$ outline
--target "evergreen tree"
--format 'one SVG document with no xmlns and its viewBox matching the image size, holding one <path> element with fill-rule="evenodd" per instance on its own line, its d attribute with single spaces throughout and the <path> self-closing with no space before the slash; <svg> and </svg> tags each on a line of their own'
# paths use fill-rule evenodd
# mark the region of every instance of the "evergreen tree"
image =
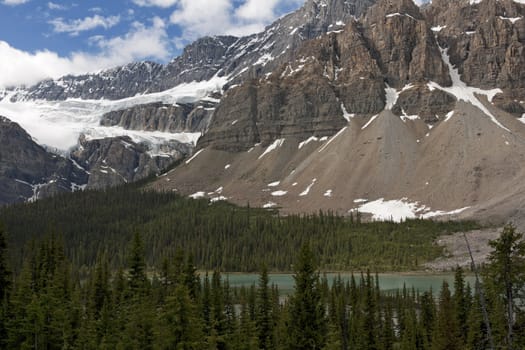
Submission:
<svg viewBox="0 0 525 350">
<path fill-rule="evenodd" d="M 145 293 L 146 291 L 148 280 L 147 281 L 146 271 L 145 254 L 144 249 L 143 242 L 139 233 L 135 233 L 132 244 L 129 261 L 129 289 L 132 294 L 138 294 Z"/>
<path fill-rule="evenodd" d="M 509 224 L 505 226 L 499 239 L 489 242 L 490 246 L 495 249 L 489 256 L 489 263 L 487 269 L 488 280 L 492 282 L 490 285 L 493 290 L 492 296 L 503 295 L 503 304 L 505 309 L 507 329 L 506 332 L 506 344 L 509 349 L 513 349 L 513 340 L 514 318 L 516 310 L 515 304 L 516 300 L 524 297 L 525 277 L 525 242 L 523 239 L 523 234 L 517 232 L 514 226 Z"/>
<path fill-rule="evenodd" d="M 470 304 L 470 295 L 467 295 L 465 284 L 464 276 L 462 268 L 458 266 L 455 273 L 454 288 L 455 292 L 453 297 L 455 306 L 456 317 L 460 332 L 459 333 L 460 340 L 462 347 L 466 343 L 466 339 L 468 332 L 468 319 Z"/>
<path fill-rule="evenodd" d="M 7 344 L 7 322 L 10 317 L 8 313 L 9 305 L 9 297 L 11 290 L 11 274 L 7 266 L 7 244 L 4 229 L 2 224 L 0 222 L 0 349 L 4 348 Z"/>
<path fill-rule="evenodd" d="M 420 299 L 421 306 L 421 310 L 420 321 L 422 327 L 425 331 L 426 341 L 427 345 L 432 343 L 432 336 L 436 314 L 434 299 L 432 294 L 432 290 L 429 291 L 423 293 Z"/>
<path fill-rule="evenodd" d="M 307 245 L 304 245 L 300 251 L 298 260 L 294 267 L 295 290 L 289 301 L 289 315 L 290 317 L 288 329 L 289 339 L 289 349 L 319 349 L 324 346 L 327 332 L 324 306 L 321 302 L 321 293 L 319 289 L 319 276 L 313 253 Z"/>
<path fill-rule="evenodd" d="M 468 332 L 466 342 L 466 350 L 479 350 L 488 349 L 489 342 L 488 341 L 486 325 L 483 318 L 482 309 L 479 296 L 476 291 L 476 293 L 474 296 L 472 305 L 469 312 L 468 323 Z"/>
<path fill-rule="evenodd" d="M 432 350 L 463 350 L 460 341 L 459 327 L 457 321 L 456 312 L 449 288 L 448 283 L 444 280 L 439 299 L 439 306 L 435 326 L 432 337 Z"/>
<path fill-rule="evenodd" d="M 257 309 L 256 320 L 256 326 L 258 338 L 259 349 L 274 349 L 274 341 L 273 336 L 274 328 L 272 314 L 272 308 L 271 291 L 269 287 L 269 281 L 268 272 L 266 266 L 262 266 L 261 273 L 259 278 L 258 295 L 256 309 Z"/>
<path fill-rule="evenodd" d="M 257 332 L 255 325 L 255 322 L 250 319 L 249 313 L 249 309 L 247 303 L 247 294 L 246 289 L 242 286 L 240 293 L 240 306 L 239 325 L 237 333 L 237 338 L 235 342 L 236 346 L 234 348 L 241 350 L 250 350 L 258 348 L 258 337 L 256 336 Z"/>
<path fill-rule="evenodd" d="M 11 287 L 11 274 L 8 268 L 7 263 L 8 259 L 7 254 L 7 242 L 4 229 L 2 224 L 0 222 L 0 300 L 7 300 Z"/>
<path fill-rule="evenodd" d="M 197 349 L 202 348 L 203 342 L 202 324 L 198 315 L 198 311 L 195 305 L 192 301 L 188 291 L 185 285 L 179 284 L 175 289 L 174 295 L 167 298 L 165 309 L 164 320 L 166 327 L 160 338 L 161 344 L 161 348 L 172 349 Z"/>
</svg>

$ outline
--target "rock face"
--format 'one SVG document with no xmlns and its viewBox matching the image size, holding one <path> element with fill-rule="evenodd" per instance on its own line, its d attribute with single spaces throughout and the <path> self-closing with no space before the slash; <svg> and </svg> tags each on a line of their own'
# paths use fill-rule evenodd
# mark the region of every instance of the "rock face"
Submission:
<svg viewBox="0 0 525 350">
<path fill-rule="evenodd" d="M 377 114 L 385 108 L 387 101 L 385 90 L 387 86 L 402 88 L 410 84 L 415 84 L 423 88 L 403 92 L 394 107 L 394 112 L 401 116 L 405 114 L 419 115 L 429 122 L 435 122 L 440 116 L 444 117 L 453 107 L 455 98 L 440 91 L 429 91 L 424 82 L 434 81 L 444 86 L 451 84 L 448 67 L 441 58 L 441 53 L 430 28 L 417 6 L 410 0 L 381 1 L 369 9 L 361 21 L 352 20 L 340 31 L 309 41 L 297 52 L 297 61 L 281 66 L 264 79 L 253 80 L 227 93 L 218 108 L 207 132 L 200 141 L 199 147 L 211 146 L 217 149 L 233 151 L 247 150 L 257 143 L 268 145 L 278 139 L 294 136 L 305 139 L 311 136 L 321 137 L 333 135 L 345 125 L 349 116 L 366 117 Z"/>
<path fill-rule="evenodd" d="M 51 153 L 34 142 L 30 136 L 17 124 L 12 122 L 6 118 L 0 116 L 0 140 L 2 140 L 2 147 L 0 147 L 0 205 L 31 200 L 63 192 L 68 192 L 83 186 L 87 181 L 88 176 L 86 172 L 74 165 L 72 161 Z"/>
<path fill-rule="evenodd" d="M 215 109 L 216 104 L 211 102 L 202 102 L 196 105 L 194 104 L 185 104 L 169 105 L 161 103 L 156 103 L 136 106 L 128 109 L 111 112 L 103 115 L 100 124 L 103 126 L 119 126 L 129 130 L 157 131 L 174 133 L 183 132 L 204 132 L 208 124 Z"/>
<path fill-rule="evenodd" d="M 472 4 L 467 0 L 456 1 L 436 0 L 426 9 L 428 21 L 435 27 L 440 28 L 437 32 L 438 41 L 443 48 L 447 48 L 453 65 L 458 67 L 463 80 L 470 85 L 484 88 L 521 89 L 525 87 L 525 72 L 523 68 L 525 63 L 524 47 L 525 39 L 525 6 L 512 0 L 484 0 L 476 4 Z"/>
<path fill-rule="evenodd" d="M 518 117 L 525 113 L 525 109 L 521 103 L 525 94 L 525 72 L 523 68 L 525 64 L 524 44 L 525 40 L 525 6 L 513 0 L 484 0 L 478 3 L 472 4 L 467 0 L 455 1 L 436 0 L 426 8 L 425 13 L 428 20 L 433 25 L 440 46 L 447 50 L 452 64 L 457 67 L 464 81 L 470 85 L 485 88 L 502 88 L 504 92 L 496 98 L 494 102 L 498 107 Z"/>
<path fill-rule="evenodd" d="M 411 82 L 425 81 L 430 80 L 435 81 L 442 85 L 447 86 L 451 84 L 448 69 L 441 59 L 440 52 L 430 28 L 424 17 L 412 0 L 396 0 L 394 1 L 379 1 L 377 5 L 370 8 L 363 21 L 364 33 L 371 51 L 387 81 L 391 86 L 400 87 Z"/>
<path fill-rule="evenodd" d="M 423 119 L 427 124 L 432 125 L 446 117 L 446 114 L 453 110 L 456 103 L 456 98 L 453 96 L 443 91 L 437 90 L 431 91 L 427 86 L 417 86 L 414 88 L 408 89 L 400 93 L 399 97 L 396 104 L 392 110 L 397 116 L 414 116 L 416 115 Z"/>
<path fill-rule="evenodd" d="M 4 117 L 0 117 L 0 139 L 2 143 L 0 150 L 0 206 L 2 205 L 33 200 L 61 193 L 87 188 L 104 188 L 143 179 L 153 174 L 158 174 L 176 161 L 188 156 L 192 150 L 188 145 L 179 143 L 174 141 L 152 152 L 149 146 L 135 143 L 128 137 L 114 138 L 88 141 L 82 138 L 79 148 L 70 155 L 70 159 L 49 152 L 34 142 L 32 138 L 17 124 Z"/>
<path fill-rule="evenodd" d="M 91 188 L 96 189 L 109 187 L 141 180 L 153 174 L 159 174 L 170 165 L 174 162 L 188 156 L 191 151 L 187 145 L 175 142 L 169 145 L 165 145 L 164 149 L 158 150 L 157 154 L 151 152 L 148 146 L 135 143 L 128 137 L 119 137 L 88 141 L 81 137 L 79 149 L 73 152 L 71 156 L 80 166 L 89 172 L 89 178 L 87 182 L 87 188 Z"/>
</svg>

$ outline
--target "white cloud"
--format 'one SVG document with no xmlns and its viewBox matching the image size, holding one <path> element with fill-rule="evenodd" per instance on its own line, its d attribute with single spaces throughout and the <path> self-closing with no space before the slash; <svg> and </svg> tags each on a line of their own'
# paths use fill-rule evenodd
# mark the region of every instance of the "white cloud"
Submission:
<svg viewBox="0 0 525 350">
<path fill-rule="evenodd" d="M 176 2 L 177 8 L 172 14 L 170 18 L 171 23 L 178 25 L 184 30 L 180 37 L 175 39 L 179 46 L 203 36 L 225 34 L 240 36 L 254 33 L 262 31 L 264 27 L 274 20 L 278 15 L 278 8 L 290 5 L 297 5 L 302 4 L 305 0 L 245 0 L 239 5 L 237 0 L 234 5 L 234 0 L 215 0 L 211 2 L 208 0 L 179 0 Z M 202 15 L 206 13 L 214 14 L 209 16 Z"/>
<path fill-rule="evenodd" d="M 49 3 L 47 5 L 50 10 L 66 10 L 67 8 L 66 6 L 51 2 L 47 2 Z"/>
<path fill-rule="evenodd" d="M 96 37 L 92 43 L 98 47 L 99 52 L 95 54 L 83 52 L 75 52 L 67 57 L 61 57 L 57 53 L 47 50 L 30 53 L 16 49 L 4 41 L 0 41 L 0 88 L 21 85 L 31 85 L 47 78 L 58 78 L 67 74 L 79 74 L 96 71 L 144 59 L 152 59 L 165 60 L 170 57 L 170 45 L 163 20 L 154 17 L 151 27 L 135 22 L 130 32 L 123 36 L 106 39 L 102 37 Z"/>
<path fill-rule="evenodd" d="M 3 0 L 2 3 L 2 4 L 10 6 L 15 6 L 23 4 L 28 2 L 30 0 Z"/>
<path fill-rule="evenodd" d="M 57 18 L 48 22 L 53 25 L 55 33 L 68 33 L 73 36 L 77 36 L 80 32 L 92 30 L 96 28 L 101 27 L 105 29 L 108 29 L 116 25 L 120 22 L 120 16 L 114 16 L 104 17 L 99 15 L 95 15 L 91 17 L 86 17 L 82 19 L 77 19 L 65 22 L 63 18 Z"/>
<path fill-rule="evenodd" d="M 279 0 L 268 0 L 264 1 L 256 0 L 247 0 L 246 2 L 237 8 L 235 12 L 235 16 L 241 19 L 248 20 L 254 20 L 258 21 L 265 20 L 271 20 L 275 18 L 274 8 L 279 2 Z"/>
<path fill-rule="evenodd" d="M 133 0 L 133 4 L 134 3 L 139 6 L 146 7 L 150 7 L 155 6 L 165 8 L 171 7 L 175 5 L 178 1 L 179 0 Z"/>
</svg>

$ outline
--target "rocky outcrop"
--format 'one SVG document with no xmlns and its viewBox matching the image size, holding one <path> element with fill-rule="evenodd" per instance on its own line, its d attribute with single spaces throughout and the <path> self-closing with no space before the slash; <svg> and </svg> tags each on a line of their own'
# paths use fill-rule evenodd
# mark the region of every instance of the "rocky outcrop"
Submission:
<svg viewBox="0 0 525 350">
<path fill-rule="evenodd" d="M 0 147 L 0 205 L 31 200 L 63 192 L 68 192 L 83 186 L 87 181 L 87 173 L 75 165 L 72 161 L 51 153 L 35 143 L 31 137 L 17 124 L 4 117 L 0 117 L 0 140 L 2 140 L 2 147 Z"/>
<path fill-rule="evenodd" d="M 418 116 L 430 125 L 434 124 L 440 120 L 444 119 L 449 112 L 453 110 L 456 103 L 457 102 L 455 97 L 443 91 L 437 90 L 431 90 L 426 86 L 415 86 L 413 87 L 401 92 L 397 101 L 392 110 L 397 116 Z"/>
<path fill-rule="evenodd" d="M 206 102 L 204 101 L 197 104 L 187 104 L 169 105 L 161 103 L 157 103 L 135 106 L 128 109 L 115 111 L 105 114 L 102 118 L 100 124 L 103 126 L 119 126 L 129 130 L 157 131 L 174 133 L 181 132 L 204 132 L 215 109 L 216 104 L 212 102 Z"/>
<path fill-rule="evenodd" d="M 79 148 L 71 154 L 71 157 L 82 167 L 89 171 L 89 179 L 87 183 L 87 188 L 104 188 L 137 181 L 145 178 L 153 174 L 158 174 L 172 164 L 172 163 L 189 155 L 191 151 L 188 145 L 182 144 L 175 142 L 165 145 L 160 149 L 153 153 L 148 145 L 135 143 L 128 137 L 111 138 L 94 140 L 88 140 L 81 138 Z"/>
<path fill-rule="evenodd" d="M 470 85 L 485 88 L 493 88 L 510 89 L 525 88 L 525 72 L 523 68 L 525 64 L 524 46 L 525 42 L 525 5 L 511 0 L 484 0 L 473 5 L 467 0 L 456 1 L 436 0 L 426 10 L 427 18 L 435 28 L 440 45 L 448 50 L 452 64 L 458 68 L 463 80 Z"/>
<path fill-rule="evenodd" d="M 409 83 L 430 80 L 435 81 L 442 85 L 447 86 L 451 84 L 448 69 L 441 59 L 440 52 L 430 28 L 424 17 L 412 0 L 395 0 L 391 1 L 380 1 L 369 9 L 363 21 L 364 33 L 372 53 L 385 77 L 387 82 L 392 86 L 400 88 Z"/>
</svg>

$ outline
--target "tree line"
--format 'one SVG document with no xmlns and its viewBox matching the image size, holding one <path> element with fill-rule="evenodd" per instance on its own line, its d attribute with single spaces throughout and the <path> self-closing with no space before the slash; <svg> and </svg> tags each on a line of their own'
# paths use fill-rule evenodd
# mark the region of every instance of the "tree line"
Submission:
<svg viewBox="0 0 525 350">
<path fill-rule="evenodd" d="M 234 206 L 225 202 L 211 204 L 206 200 L 195 200 L 172 193 L 161 193 L 145 191 L 129 185 L 102 191 L 89 191 L 66 194 L 29 203 L 0 208 L 0 221 L 5 223 L 10 247 L 10 260 L 14 270 L 19 271 L 31 241 L 53 233 L 62 239 L 66 257 L 72 264 L 86 271 L 96 265 L 99 251 L 106 251 L 109 266 L 114 269 L 126 263 L 127 256 L 126 247 L 135 232 L 140 232 L 145 246 L 147 266 L 158 266 L 165 257 L 173 256 L 177 250 L 192 251 L 195 265 L 200 269 L 247 272 L 257 272 L 263 262 L 272 271 L 291 271 L 296 253 L 307 242 L 320 259 L 319 264 L 325 270 L 346 271 L 370 268 L 376 271 L 390 271 L 415 270 L 424 262 L 435 259 L 443 253 L 443 248 L 433 243 L 438 235 L 478 228 L 474 222 L 437 222 L 426 220 L 408 220 L 402 223 L 386 222 L 362 223 L 359 215 L 343 217 L 330 212 L 320 212 L 316 214 L 281 216 L 278 212 L 254 208 Z"/>
<path fill-rule="evenodd" d="M 306 243 L 295 254 L 294 273 L 295 287 L 293 293 L 284 299 L 277 288 L 269 284 L 267 266 L 261 266 L 258 285 L 233 289 L 218 269 L 201 277 L 197 272 L 193 256 L 180 250 L 170 257 L 166 257 L 153 269 L 148 269 L 146 262 L 147 252 L 142 235 L 135 232 L 126 250 L 126 262 L 115 269 L 110 267 L 108 253 L 102 250 L 97 252 L 96 262 L 83 280 L 79 269 L 67 258 L 62 240 L 52 235 L 31 244 L 27 249 L 20 272 L 13 273 L 7 258 L 9 248 L 4 230 L 0 230 L 0 348 L 5 349 L 341 349 L 366 349 L 389 350 L 399 349 L 448 350 L 525 349 L 525 313 L 523 309 L 525 278 L 525 245 L 522 235 L 511 226 L 505 226 L 500 238 L 490 243 L 494 249 L 482 271 L 482 283 L 471 286 L 465 283 L 464 273 L 459 267 L 456 271 L 453 291 L 446 282 L 435 296 L 431 290 L 421 293 L 412 289 L 383 292 L 379 288 L 377 275 L 366 272 L 344 281 L 340 278 L 330 281 L 319 272 L 320 256 Z"/>
</svg>

